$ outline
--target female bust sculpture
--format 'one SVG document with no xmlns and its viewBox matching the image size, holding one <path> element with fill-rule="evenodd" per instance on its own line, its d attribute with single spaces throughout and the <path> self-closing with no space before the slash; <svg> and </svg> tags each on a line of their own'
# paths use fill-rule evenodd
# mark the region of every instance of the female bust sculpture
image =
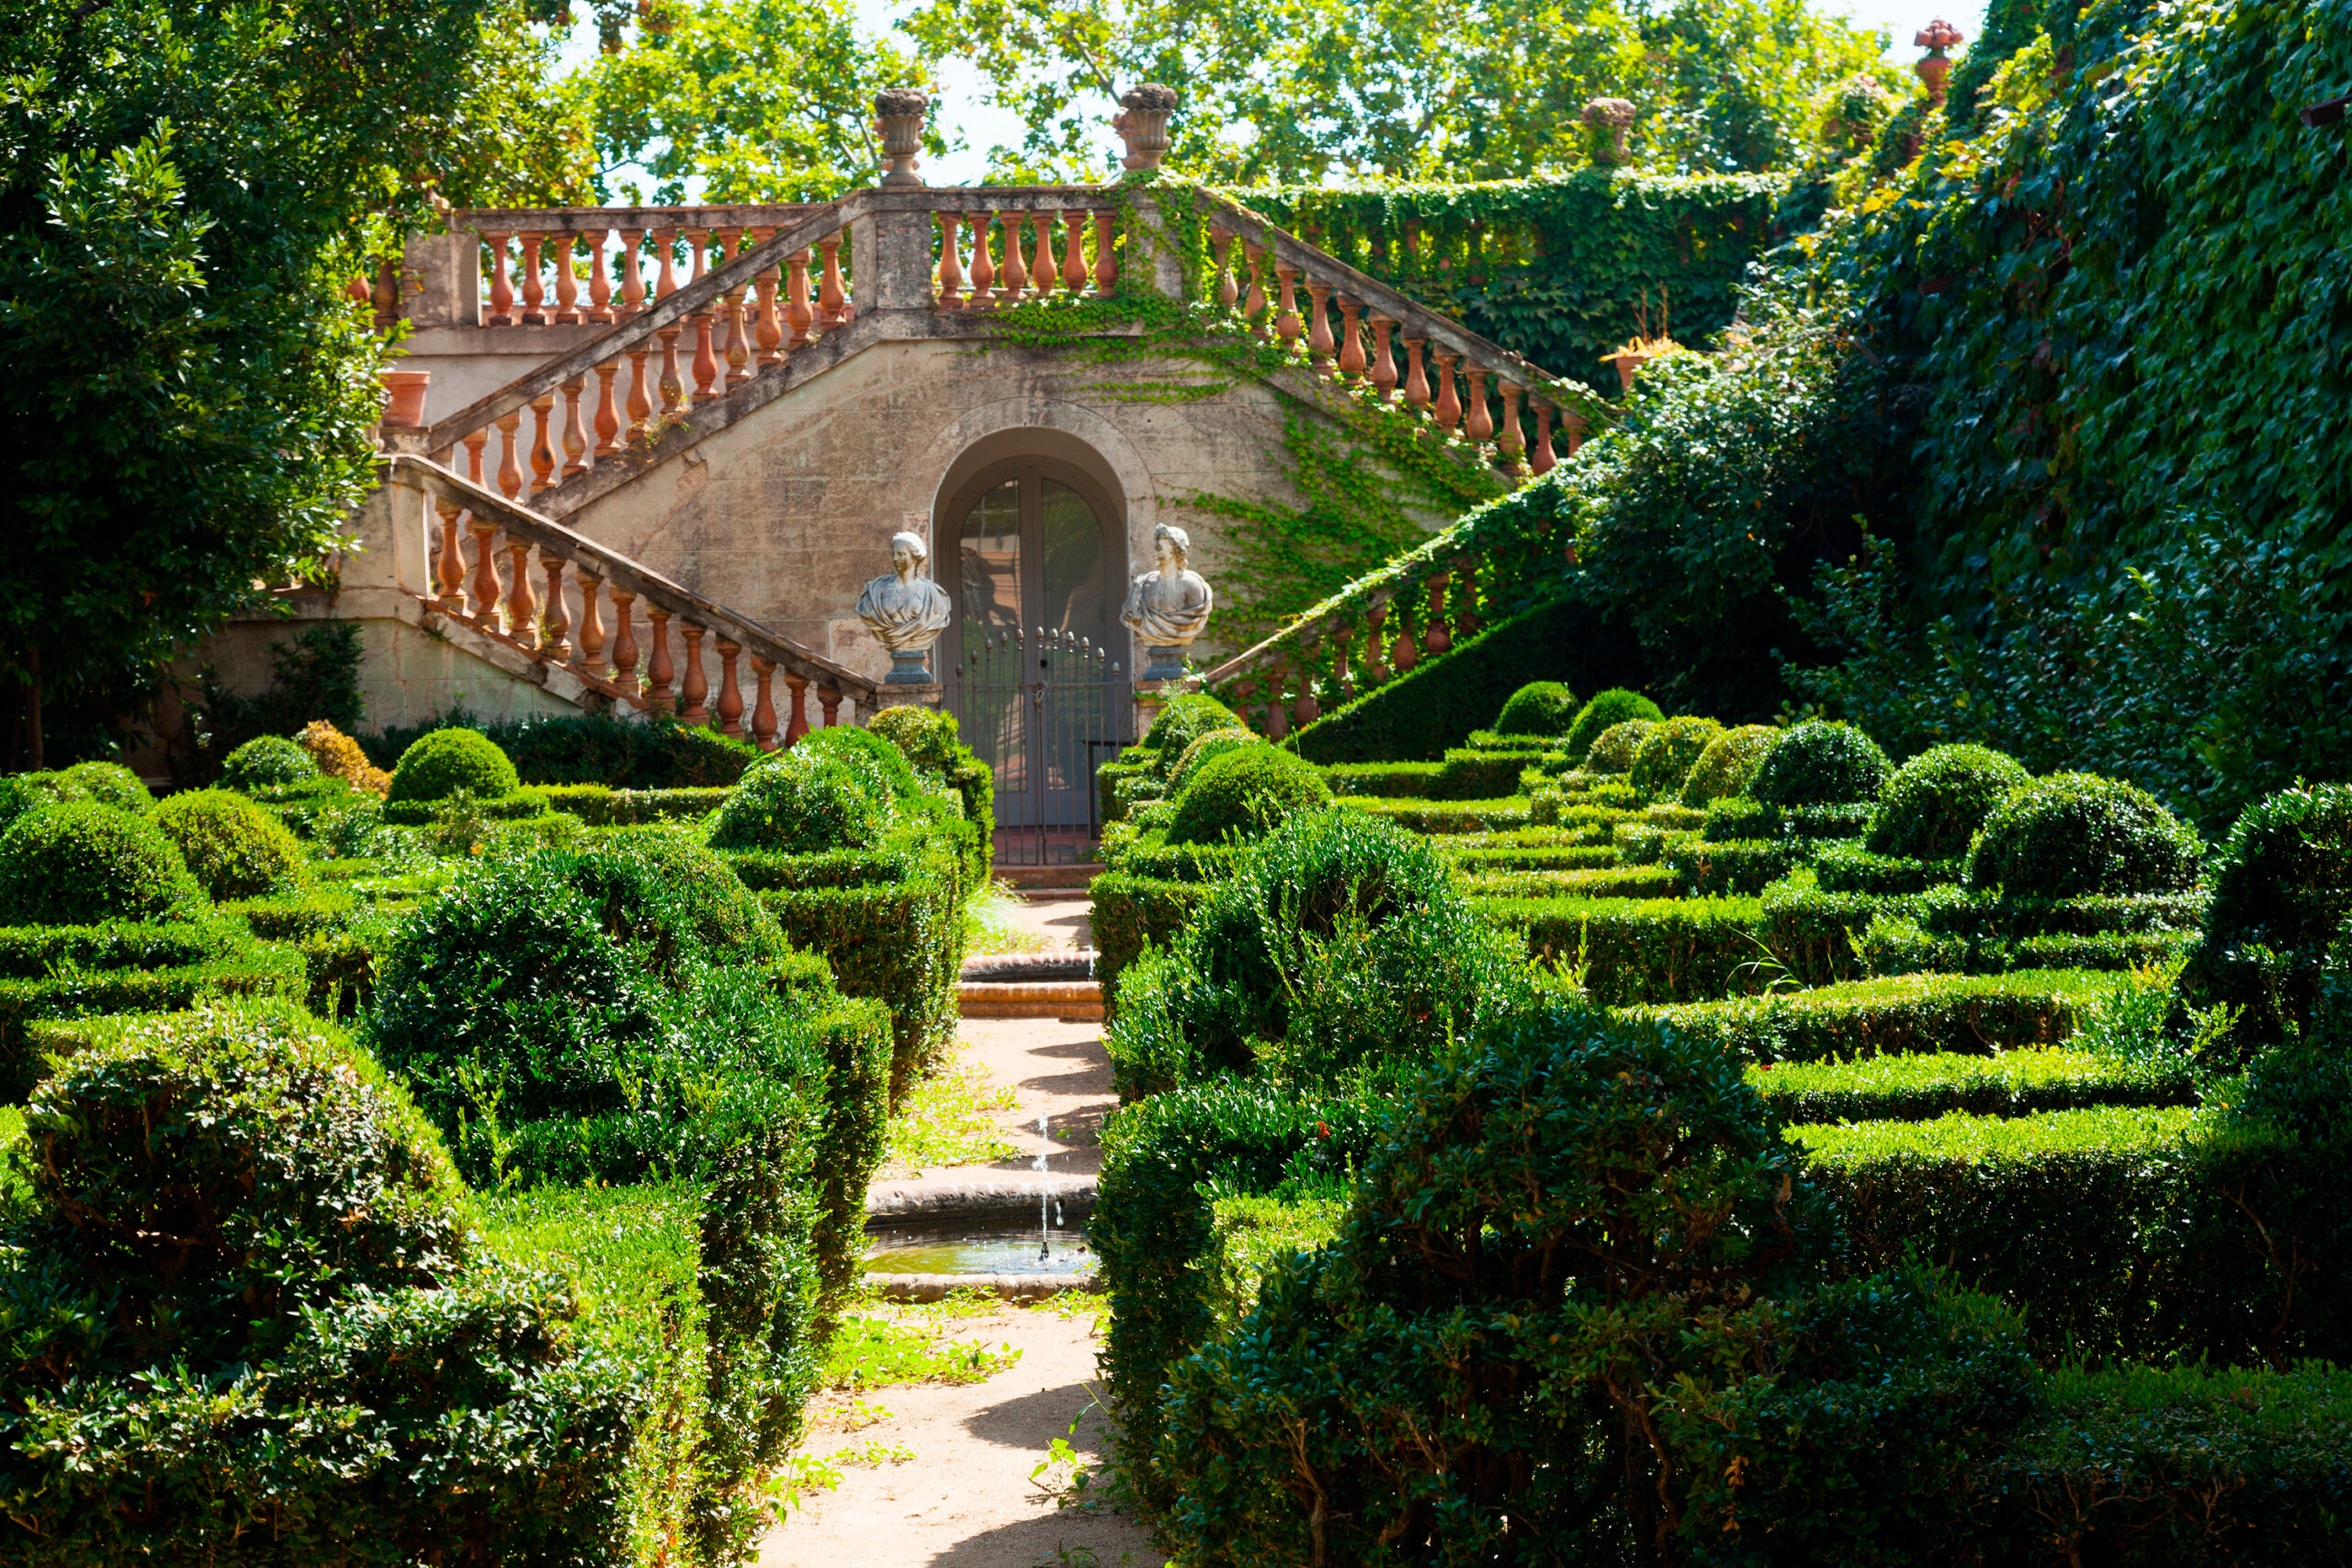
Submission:
<svg viewBox="0 0 2352 1568">
<path fill-rule="evenodd" d="M 1189 537 L 1183 529 L 1163 525 L 1154 533 L 1158 570 L 1134 578 L 1120 619 L 1134 632 L 1137 644 L 1149 650 L 1150 661 L 1138 676 L 1144 680 L 1181 679 L 1185 674 L 1184 653 L 1204 629 L 1214 605 L 1213 592 L 1204 578 L 1188 569 Z"/>
<path fill-rule="evenodd" d="M 924 658 L 950 621 L 952 610 L 950 597 L 938 584 L 917 574 L 929 551 L 919 535 L 902 531 L 893 535 L 890 543 L 893 572 L 869 581 L 861 594 L 854 610 L 875 637 L 894 658 L 886 684 L 928 684 L 933 679 L 924 668 Z"/>
</svg>

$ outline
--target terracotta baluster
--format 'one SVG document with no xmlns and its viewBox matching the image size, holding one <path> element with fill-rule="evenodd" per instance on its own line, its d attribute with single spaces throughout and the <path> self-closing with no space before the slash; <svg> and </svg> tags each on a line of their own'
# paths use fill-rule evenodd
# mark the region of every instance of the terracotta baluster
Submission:
<svg viewBox="0 0 2352 1568">
<path fill-rule="evenodd" d="M 1562 410 L 1561 414 L 1561 426 L 1568 455 L 1572 457 L 1577 452 L 1587 434 L 1587 421 L 1580 412 L 1571 410 Z"/>
<path fill-rule="evenodd" d="M 784 677 L 790 693 L 789 714 L 781 743 L 782 749 L 788 750 L 810 731 L 805 705 L 808 679 L 788 672 Z"/>
<path fill-rule="evenodd" d="M 1446 572 L 1439 571 L 1427 581 L 1425 626 L 1422 641 L 1423 650 L 1431 655 L 1441 654 L 1448 649 L 1451 641 L 1443 619 L 1444 598 L 1448 577 Z"/>
<path fill-rule="evenodd" d="M 1505 470 L 1515 477 L 1525 474 L 1524 454 L 1526 446 L 1524 434 L 1520 425 L 1519 402 L 1523 389 L 1513 382 L 1500 381 L 1498 388 L 1503 402 L 1503 417 L 1498 431 L 1498 446 Z"/>
<path fill-rule="evenodd" d="M 537 649 L 538 608 L 529 572 L 530 544 L 509 535 L 503 544 L 508 557 L 506 615 L 506 636 L 527 649 Z"/>
<path fill-rule="evenodd" d="M 604 583 L 602 577 L 582 568 L 575 574 L 580 591 L 582 608 L 578 644 L 581 663 L 590 674 L 602 678 L 605 672 L 603 660 L 606 637 L 599 603 Z"/>
<path fill-rule="evenodd" d="M 1487 372 L 1481 368 L 1465 365 L 1463 374 L 1466 388 L 1464 431 L 1474 443 L 1483 446 L 1494 435 L 1496 426 L 1490 412 L 1484 383 Z"/>
<path fill-rule="evenodd" d="M 634 638 L 633 615 L 634 593 L 614 589 L 610 593 L 616 617 L 611 663 L 611 678 L 614 682 L 641 698 L 636 670 L 640 651 Z"/>
<path fill-rule="evenodd" d="M 1532 406 L 1536 421 L 1536 436 L 1530 455 L 1529 467 L 1534 476 L 1540 478 L 1556 466 L 1557 458 L 1553 447 L 1552 434 L 1553 404 L 1541 400 L 1533 400 Z"/>
<path fill-rule="evenodd" d="M 1410 600 L 1399 601 L 1397 607 L 1398 631 L 1392 649 L 1392 669 L 1400 677 L 1415 667 L 1419 658 L 1419 642 L 1414 635 L 1410 621 Z"/>
<path fill-rule="evenodd" d="M 989 252 L 989 229 L 995 219 L 994 213 L 973 213 L 967 217 L 973 237 L 970 278 L 971 288 L 970 301 L 976 307 L 992 303 L 992 291 L 997 276 L 996 266 Z"/>
<path fill-rule="evenodd" d="M 1474 555 L 1458 558 L 1453 569 L 1453 581 L 1450 596 L 1453 610 L 1453 617 L 1455 635 L 1459 637 L 1474 637 L 1483 625 L 1476 610 L 1476 573 L 1479 561 Z"/>
<path fill-rule="evenodd" d="M 553 407 L 554 396 L 550 392 L 532 400 L 529 405 L 534 415 L 534 435 L 530 454 L 530 462 L 533 473 L 531 491 L 534 495 L 551 488 L 555 482 L 556 455 L 549 437 L 548 416 Z"/>
<path fill-rule="evenodd" d="M 1235 308 L 1240 297 L 1240 288 L 1231 265 L 1231 254 L 1237 237 L 1229 231 L 1212 227 L 1211 235 L 1216 260 L 1214 296 L 1217 303 L 1227 309 Z"/>
<path fill-rule="evenodd" d="M 591 262 L 588 285 L 589 309 L 583 313 L 587 321 L 597 323 L 609 323 L 616 320 L 613 300 L 612 282 L 605 256 L 605 246 L 612 231 L 599 228 L 583 231 L 580 238 L 584 242 Z"/>
<path fill-rule="evenodd" d="M 575 232 L 564 231 L 550 235 L 552 249 L 550 263 L 554 275 L 555 296 L 558 308 L 552 321 L 558 324 L 581 324 L 583 317 L 579 306 L 579 289 L 574 254 L 579 236 Z"/>
<path fill-rule="evenodd" d="M 468 527 L 475 541 L 475 570 L 470 588 L 471 599 L 469 618 L 486 628 L 494 629 L 497 612 L 504 592 L 496 560 L 494 539 L 497 530 L 496 525 L 471 519 Z"/>
<path fill-rule="evenodd" d="M 1023 215 L 1015 211 L 1004 219 L 1005 252 L 999 299 L 1005 303 L 1018 302 L 1026 290 L 1030 275 L 1024 255 L 1022 237 Z"/>
<path fill-rule="evenodd" d="M 840 722 L 839 712 L 844 694 L 831 686 L 819 687 L 819 701 L 825 728 L 837 727 Z"/>
<path fill-rule="evenodd" d="M 1416 411 L 1426 410 L 1430 402 L 1430 391 L 1427 378 L 1423 358 L 1426 340 L 1419 338 L 1406 338 L 1405 342 L 1408 356 L 1408 368 L 1404 387 L 1404 395 L 1407 405 Z"/>
<path fill-rule="evenodd" d="M 1249 272 L 1249 286 L 1242 298 L 1241 311 L 1253 334 L 1261 340 L 1268 336 L 1269 327 L 1266 316 L 1268 299 L 1263 287 L 1263 270 L 1267 254 L 1263 248 L 1244 242 L 1243 251 Z"/>
<path fill-rule="evenodd" d="M 594 367 L 599 383 L 594 424 L 596 438 L 594 452 L 598 458 L 618 452 L 620 426 L 614 383 L 620 367 L 616 359 Z"/>
<path fill-rule="evenodd" d="M 540 623 L 539 652 L 542 656 L 562 663 L 571 658 L 570 619 L 564 593 L 563 576 L 567 563 L 543 547 L 538 555 L 547 583 L 545 608 Z"/>
<path fill-rule="evenodd" d="M 1462 416 L 1463 406 L 1455 389 L 1453 367 L 1460 356 L 1439 349 L 1435 354 L 1438 366 L 1438 383 L 1434 412 L 1439 428 L 1449 436 L 1453 433 Z"/>
<path fill-rule="evenodd" d="M 493 421 L 501 435 L 502 454 L 497 478 L 500 492 L 511 499 L 519 498 L 523 489 L 523 473 L 517 458 L 516 437 L 520 416 L 519 411 L 513 411 Z"/>
<path fill-rule="evenodd" d="M 489 302 L 490 310 L 483 324 L 503 326 L 515 324 L 514 298 L 510 274 L 511 264 L 506 248 L 510 233 L 483 231 L 481 237 L 491 257 Z"/>
<path fill-rule="evenodd" d="M 785 335 L 781 319 L 779 295 L 782 276 L 779 266 L 771 265 L 759 272 L 754 280 L 757 304 L 754 332 L 758 364 L 762 369 L 782 362 Z M 750 231 L 754 245 L 763 246 L 774 239 L 775 230 L 770 225 Z"/>
<path fill-rule="evenodd" d="M 819 248 L 822 255 L 822 274 L 819 293 L 819 316 L 821 327 L 830 330 L 847 324 L 851 312 L 839 265 L 839 254 L 843 240 L 842 236 L 836 235 L 820 241 Z"/>
<path fill-rule="evenodd" d="M 726 365 L 724 388 L 729 390 L 751 379 L 752 344 L 742 309 L 746 289 L 739 287 L 721 294 L 721 313 L 724 334 L 721 354 Z M 720 237 L 727 247 L 728 260 L 740 260 L 744 253 L 742 231 L 728 230 Z"/>
<path fill-rule="evenodd" d="M 815 317 L 810 299 L 809 253 L 804 249 L 788 256 L 786 303 L 786 321 L 788 334 L 786 344 L 787 351 L 797 350 L 810 342 Z"/>
<path fill-rule="evenodd" d="M 1303 644 L 1299 649 L 1298 672 L 1298 694 L 1294 703 L 1292 712 L 1296 728 L 1303 729 L 1317 721 L 1320 716 L 1320 707 L 1315 693 L 1316 676 L 1311 665 L 1306 661 L 1307 648 Z"/>
<path fill-rule="evenodd" d="M 647 363 L 650 350 L 643 345 L 628 350 L 631 369 L 631 378 L 627 402 L 628 421 L 625 437 L 634 443 L 644 435 L 652 412 L 652 402 Z"/>
<path fill-rule="evenodd" d="M 586 470 L 590 444 L 582 415 L 582 399 L 585 389 L 585 378 L 575 378 L 562 384 L 561 389 L 565 401 L 561 438 L 565 459 L 561 474 L 566 478 Z"/>
<path fill-rule="evenodd" d="M 1030 220 L 1035 242 L 1031 268 L 1032 285 L 1038 299 L 1049 298 L 1055 290 L 1059 268 L 1054 254 L 1052 243 L 1053 215 L 1046 211 L 1031 214 Z"/>
<path fill-rule="evenodd" d="M 1368 682 L 1374 686 L 1384 685 L 1390 679 L 1390 671 L 1386 663 L 1384 627 L 1388 614 L 1385 603 L 1380 602 L 1369 606 L 1365 615 L 1367 631 L 1365 655 L 1365 676 Z"/>
<path fill-rule="evenodd" d="M 684 325 L 674 322 L 655 330 L 662 355 L 662 368 L 658 384 L 662 399 L 662 411 L 665 415 L 684 407 L 685 392 L 677 355 L 677 345 Z M 653 233 L 659 264 L 655 298 L 657 303 L 677 291 L 678 285 L 673 269 L 677 231 L 664 230 Z"/>
<path fill-rule="evenodd" d="M 777 719 L 773 698 L 772 686 L 776 666 L 773 663 L 755 655 L 752 661 L 755 682 L 755 699 L 751 724 L 751 736 L 762 751 L 774 751 L 777 746 Z"/>
<path fill-rule="evenodd" d="M 1065 291 L 1073 298 L 1085 292 L 1090 274 L 1084 249 L 1084 228 L 1086 214 L 1083 210 L 1068 210 L 1063 213 L 1066 234 L 1061 273 Z"/>
<path fill-rule="evenodd" d="M 1094 212 L 1095 254 L 1092 273 L 1093 288 L 1097 297 L 1107 297 L 1114 292 L 1117 274 L 1114 249 L 1115 213 L 1111 209 L 1098 208 Z"/>
<path fill-rule="evenodd" d="M 469 434 L 459 438 L 467 450 L 468 477 L 471 482 L 479 486 L 484 485 L 483 469 L 483 457 L 489 431 L 483 428 Z"/>
<path fill-rule="evenodd" d="M 1338 367 L 1341 374 L 1356 378 L 1363 377 L 1370 367 L 1363 345 L 1358 318 L 1363 308 L 1361 302 L 1350 297 L 1340 296 L 1336 299 L 1341 313 L 1340 339 Z"/>
<path fill-rule="evenodd" d="M 445 612 L 454 615 L 462 614 L 465 569 L 458 536 L 461 511 L 458 504 L 435 496 L 434 502 L 441 525 L 441 540 L 435 562 L 435 575 L 437 591 L 436 604 Z"/>
<path fill-rule="evenodd" d="M 687 284 L 698 283 L 707 273 L 707 255 L 714 231 L 705 229 L 682 229 L 680 232 L 687 242 L 692 254 L 693 267 Z"/>
<path fill-rule="evenodd" d="M 691 400 L 698 405 L 716 400 L 719 395 L 720 363 L 714 349 L 714 310 L 709 305 L 691 312 L 695 339 L 692 367 L 695 384 Z"/>
<path fill-rule="evenodd" d="M 614 312 L 616 320 L 631 319 L 645 309 L 646 289 L 639 267 L 639 250 L 647 231 L 641 228 L 618 231 L 621 243 L 622 287 L 619 304 Z"/>
<path fill-rule="evenodd" d="M 1370 318 L 1374 343 L 1370 369 L 1371 378 L 1378 397 L 1384 402 L 1392 401 L 1399 381 L 1399 375 L 1391 352 L 1391 334 L 1397 322 L 1390 317 L 1374 314 Z"/>
<path fill-rule="evenodd" d="M 738 667 L 742 649 L 740 645 L 721 636 L 716 640 L 716 647 L 722 665 L 716 710 L 718 730 L 730 738 L 741 739 L 745 733 L 742 719 L 745 705 L 741 693 Z"/>
<path fill-rule="evenodd" d="M 541 270 L 540 251 L 545 236 L 537 232 L 525 232 L 519 236 L 523 250 L 523 311 L 520 318 L 522 325 L 547 325 L 547 317 L 542 308 L 545 297 Z"/>
<path fill-rule="evenodd" d="M 1306 285 L 1310 302 L 1307 338 L 1311 367 L 1318 374 L 1329 376 L 1332 372 L 1333 338 L 1326 310 L 1326 303 L 1331 292 L 1330 285 L 1309 280 Z"/>
<path fill-rule="evenodd" d="M 1274 268 L 1279 287 L 1279 298 L 1272 329 L 1285 348 L 1297 343 L 1305 330 L 1295 306 L 1295 288 L 1299 274 L 1297 269 L 1277 262 Z"/>
<path fill-rule="evenodd" d="M 710 714 L 706 705 L 708 693 L 708 684 L 703 664 L 701 649 L 703 640 L 708 634 L 706 627 L 687 621 L 681 627 L 684 649 L 684 664 L 681 687 L 679 717 L 684 724 L 701 726 L 708 724 Z"/>
<path fill-rule="evenodd" d="M 675 292 L 679 286 L 675 277 L 673 267 L 678 231 L 671 228 L 653 231 L 650 237 L 655 247 L 658 263 L 658 273 L 653 297 L 656 302 Z"/>
<path fill-rule="evenodd" d="M 673 700 L 672 692 L 674 671 L 671 658 L 667 635 L 671 613 L 649 604 L 650 653 L 645 697 L 648 711 L 657 715 L 667 715 L 673 711 Z"/>
<path fill-rule="evenodd" d="M 1267 716 L 1265 737 L 1270 741 L 1278 743 L 1289 734 L 1290 721 L 1283 688 L 1282 665 L 1276 662 L 1269 665 L 1262 685 L 1267 700 Z"/>
<path fill-rule="evenodd" d="M 942 212 L 936 215 L 941 232 L 941 245 L 936 278 L 938 302 L 942 308 L 950 310 L 960 309 L 964 301 L 964 276 L 958 254 L 958 235 L 961 222 L 959 215 L 950 212 Z"/>
</svg>

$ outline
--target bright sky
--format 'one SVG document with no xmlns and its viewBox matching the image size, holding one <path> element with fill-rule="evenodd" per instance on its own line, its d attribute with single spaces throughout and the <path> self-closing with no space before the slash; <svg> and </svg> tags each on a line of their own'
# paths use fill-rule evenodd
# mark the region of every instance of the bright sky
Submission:
<svg viewBox="0 0 2352 1568">
<path fill-rule="evenodd" d="M 967 62 L 951 59 L 938 70 L 933 122 L 961 137 L 962 147 L 940 159 L 925 161 L 924 176 L 933 185 L 974 184 L 983 178 L 990 146 L 1017 144 L 1023 130 L 1018 115 L 984 102 L 985 86 Z M 1973 41 L 1980 31 L 1984 14 L 1984 0 L 1961 0 L 1896 8 L 1891 0 L 1819 0 L 1824 10 L 1846 16 L 1858 26 L 1881 32 L 1890 39 L 1889 58 L 1905 65 L 1919 57 L 1911 37 L 1937 15 L 1945 17 Z M 862 30 L 878 33 L 912 8 L 914 0 L 853 0 Z M 595 37 L 593 28 L 577 28 L 563 53 L 567 63 L 583 62 L 594 50 Z M 1106 152 L 1116 146 L 1107 123 L 1115 107 L 1106 102 L 1100 107 L 1100 149 Z"/>
</svg>

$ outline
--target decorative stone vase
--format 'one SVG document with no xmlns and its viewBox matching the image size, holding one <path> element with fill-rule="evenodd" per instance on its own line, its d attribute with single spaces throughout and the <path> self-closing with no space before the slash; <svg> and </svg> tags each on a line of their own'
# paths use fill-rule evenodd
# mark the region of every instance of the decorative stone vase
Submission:
<svg viewBox="0 0 2352 1568">
<path fill-rule="evenodd" d="M 1952 64 L 1944 51 L 1964 41 L 1964 35 L 1947 20 L 1938 17 L 1915 35 L 1915 46 L 1928 50 L 1930 53 L 1915 64 L 1914 69 L 1925 85 L 1932 107 L 1941 107 L 1946 99 L 1946 82 Z"/>
<path fill-rule="evenodd" d="M 424 412 L 431 373 L 427 371 L 386 369 L 379 372 L 388 396 L 387 407 L 380 423 L 386 426 L 406 428 L 421 428 L 424 425 Z"/>
<path fill-rule="evenodd" d="M 1625 138 L 1636 117 L 1635 106 L 1628 100 L 1610 96 L 1589 100 L 1581 112 L 1581 120 L 1590 133 L 1590 152 L 1595 164 L 1603 166 L 1622 166 L 1631 160 Z"/>
<path fill-rule="evenodd" d="M 1611 361 L 1617 370 L 1621 379 L 1621 395 L 1630 396 L 1639 369 L 1654 356 L 1638 352 L 1614 355 Z"/>
<path fill-rule="evenodd" d="M 920 186 L 924 183 L 918 173 L 922 131 L 928 106 L 928 96 L 919 88 L 890 88 L 877 93 L 875 99 L 876 120 L 872 130 L 882 141 L 884 155 L 883 169 L 878 184 L 885 187 Z"/>
<path fill-rule="evenodd" d="M 1157 171 L 1171 144 L 1167 124 L 1179 101 L 1175 90 L 1162 85 L 1147 83 L 1129 90 L 1121 98 L 1122 111 L 1111 123 L 1127 147 L 1122 166 L 1133 171 Z"/>
</svg>

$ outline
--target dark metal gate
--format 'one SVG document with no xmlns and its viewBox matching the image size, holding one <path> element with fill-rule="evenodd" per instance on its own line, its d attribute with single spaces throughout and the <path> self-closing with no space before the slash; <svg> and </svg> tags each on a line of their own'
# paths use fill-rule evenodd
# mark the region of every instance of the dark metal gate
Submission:
<svg viewBox="0 0 2352 1568">
<path fill-rule="evenodd" d="M 995 772 L 996 862 L 1009 866 L 1086 863 L 1094 859 L 1101 826 L 1093 771 L 1132 740 L 1133 713 L 1124 671 L 1102 647 L 1056 628 L 998 632 L 975 648 L 968 634 L 963 658 L 950 674 L 946 694 L 963 739 Z"/>
</svg>

